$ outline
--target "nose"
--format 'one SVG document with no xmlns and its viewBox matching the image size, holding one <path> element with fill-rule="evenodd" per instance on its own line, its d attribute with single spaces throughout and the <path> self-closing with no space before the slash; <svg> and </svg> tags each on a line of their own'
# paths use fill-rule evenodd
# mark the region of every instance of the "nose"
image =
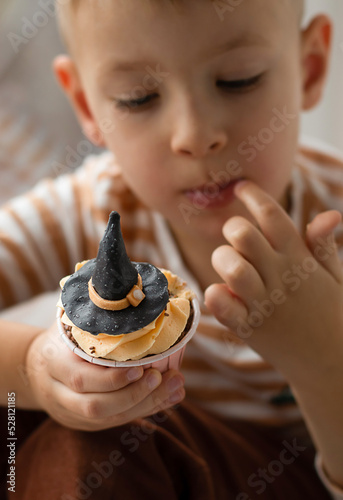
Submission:
<svg viewBox="0 0 343 500">
<path fill-rule="evenodd" d="M 171 140 L 171 149 L 175 154 L 197 158 L 202 158 L 209 154 L 218 152 L 226 146 L 227 142 L 227 136 L 224 127 L 219 123 L 220 117 L 220 110 L 217 114 L 213 109 L 210 114 L 204 109 L 195 108 L 195 106 L 182 109 L 174 125 L 174 131 Z"/>
</svg>

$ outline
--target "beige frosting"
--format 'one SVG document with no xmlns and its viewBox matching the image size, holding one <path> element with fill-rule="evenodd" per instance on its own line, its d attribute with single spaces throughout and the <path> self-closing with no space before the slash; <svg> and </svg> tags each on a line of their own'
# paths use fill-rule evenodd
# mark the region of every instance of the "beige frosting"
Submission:
<svg viewBox="0 0 343 500">
<path fill-rule="evenodd" d="M 83 351 L 94 357 L 100 357 L 116 361 L 137 360 L 151 354 L 158 354 L 165 351 L 175 343 L 185 328 L 190 314 L 190 301 L 194 297 L 193 293 L 179 277 L 166 270 L 161 269 L 168 281 L 168 288 L 171 296 L 166 308 L 154 321 L 142 329 L 126 334 L 114 336 L 102 333 L 95 335 L 80 329 L 73 324 L 64 312 L 61 319 L 62 323 L 71 327 L 73 336 Z M 61 280 L 60 285 L 62 289 L 69 276 Z M 60 297 L 57 305 L 64 310 Z M 76 265 L 76 270 L 80 268 L 85 262 Z"/>
</svg>

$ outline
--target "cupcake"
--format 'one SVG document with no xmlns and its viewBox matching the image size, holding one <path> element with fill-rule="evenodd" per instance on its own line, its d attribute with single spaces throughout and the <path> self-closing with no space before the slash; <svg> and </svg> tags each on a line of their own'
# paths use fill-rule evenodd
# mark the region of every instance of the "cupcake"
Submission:
<svg viewBox="0 0 343 500">
<path fill-rule="evenodd" d="M 199 306 L 194 294 L 182 279 L 167 270 L 158 268 L 149 263 L 131 262 L 126 252 L 120 226 L 120 215 L 116 212 L 112 212 L 104 235 L 100 243 L 97 258 L 76 264 L 74 274 L 63 278 L 60 283 L 61 293 L 58 305 L 58 326 L 63 338 L 76 354 L 91 362 L 108 366 L 129 366 L 142 365 L 146 368 L 153 366 L 163 371 L 172 368 L 179 369 L 186 344 L 194 334 L 199 320 Z"/>
</svg>

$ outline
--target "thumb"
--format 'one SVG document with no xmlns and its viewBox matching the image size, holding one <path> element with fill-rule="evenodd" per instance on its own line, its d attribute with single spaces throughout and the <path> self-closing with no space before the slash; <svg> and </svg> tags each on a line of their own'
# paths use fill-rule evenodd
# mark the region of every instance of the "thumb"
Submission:
<svg viewBox="0 0 343 500">
<path fill-rule="evenodd" d="M 310 224 L 308 224 L 306 232 L 306 241 L 308 247 L 314 256 L 324 268 L 328 270 L 336 279 L 341 280 L 342 276 L 342 266 L 338 258 L 337 247 L 333 231 L 342 221 L 342 215 L 337 211 L 332 210 L 318 214 Z"/>
</svg>

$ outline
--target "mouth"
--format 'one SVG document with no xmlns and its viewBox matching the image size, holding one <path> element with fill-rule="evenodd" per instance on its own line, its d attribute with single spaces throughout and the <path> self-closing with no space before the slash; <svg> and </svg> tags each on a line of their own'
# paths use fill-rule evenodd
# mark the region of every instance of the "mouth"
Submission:
<svg viewBox="0 0 343 500">
<path fill-rule="evenodd" d="M 191 189 L 185 190 L 184 193 L 187 198 L 196 209 L 216 209 L 225 207 L 235 199 L 234 190 L 235 185 L 244 178 L 237 178 L 223 183 L 217 183 L 213 181 Z"/>
</svg>

